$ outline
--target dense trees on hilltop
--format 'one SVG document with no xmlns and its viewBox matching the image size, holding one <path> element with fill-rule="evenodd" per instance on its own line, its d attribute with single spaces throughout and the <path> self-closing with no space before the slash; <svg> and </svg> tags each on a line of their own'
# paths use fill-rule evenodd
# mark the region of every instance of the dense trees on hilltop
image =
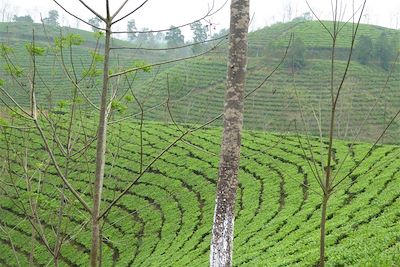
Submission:
<svg viewBox="0 0 400 267">
<path fill-rule="evenodd" d="M 394 58 L 396 54 L 396 50 L 398 49 L 398 45 L 396 42 L 396 37 L 390 37 L 387 32 L 382 32 L 377 39 L 375 43 L 372 41 L 371 37 L 363 35 L 360 36 L 354 50 L 355 55 L 355 59 L 360 63 L 365 65 L 373 61 L 385 70 L 390 70 L 390 65 Z"/>
<path fill-rule="evenodd" d="M 58 26 L 59 25 L 58 20 L 59 16 L 58 11 L 54 10 L 50 10 L 47 17 L 43 19 L 43 23 L 46 24 L 54 26 Z"/>
<path fill-rule="evenodd" d="M 369 36 L 361 35 L 355 47 L 355 58 L 362 64 L 367 64 L 369 63 L 373 56 L 373 44 L 372 40 Z"/>
<path fill-rule="evenodd" d="M 13 21 L 15 22 L 26 23 L 33 23 L 33 20 L 31 16 L 29 15 L 22 16 L 18 16 L 14 15 L 13 17 Z"/>
<path fill-rule="evenodd" d="M 173 47 L 180 46 L 184 44 L 184 36 L 181 32 L 180 28 L 176 28 L 175 26 L 171 26 L 169 31 L 166 34 L 165 39 L 167 42 L 168 47 Z"/>
</svg>

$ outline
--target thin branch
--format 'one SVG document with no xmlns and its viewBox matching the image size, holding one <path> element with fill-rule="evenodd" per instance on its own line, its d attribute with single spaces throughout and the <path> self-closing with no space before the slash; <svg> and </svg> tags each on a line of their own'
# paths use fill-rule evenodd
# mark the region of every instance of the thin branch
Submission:
<svg viewBox="0 0 400 267">
<path fill-rule="evenodd" d="M 118 22 L 123 20 L 134 13 L 145 5 L 149 0 L 146 0 L 142 3 L 136 8 L 132 11 L 118 19 L 112 22 L 112 25 L 118 23 Z M 128 1 L 125 1 L 123 4 L 112 17 L 112 19 L 115 18 L 116 15 L 120 12 L 123 7 Z"/>
<path fill-rule="evenodd" d="M 214 4 L 204 16 L 196 20 L 192 21 L 188 23 L 182 24 L 178 26 L 172 27 L 165 29 L 154 30 L 140 31 L 118 31 L 112 32 L 116 34 L 129 33 L 151 33 L 166 32 L 172 30 L 179 29 L 190 25 L 194 23 L 199 22 L 206 19 L 208 17 L 212 16 L 218 12 L 227 4 L 228 0 L 226 0 L 216 11 L 212 12 Z"/>
<path fill-rule="evenodd" d="M 79 0 L 80 3 L 84 6 L 97 17 L 105 22 L 106 22 L 107 19 L 102 16 L 93 9 L 82 0 Z M 108 7 L 108 4 L 109 0 L 106 0 L 107 5 Z M 52 0 L 54 1 L 56 0 Z"/>
<path fill-rule="evenodd" d="M 106 29 L 99 27 L 84 20 L 74 14 L 66 9 L 66 8 L 59 3 L 58 2 L 57 0 L 53 0 L 53 2 L 54 2 L 65 12 L 71 16 L 84 23 L 96 29 L 103 31 Z M 105 20 L 103 19 L 102 19 L 103 21 Z"/>
<path fill-rule="evenodd" d="M 203 42 L 198 42 L 187 44 L 181 46 L 177 46 L 168 48 L 155 48 L 137 47 L 112 47 L 109 49 L 114 50 L 136 50 L 155 51 L 162 51 L 180 49 L 190 47 L 195 45 L 207 43 L 222 39 L 227 39 L 228 35 L 223 35 L 223 36 L 216 38 L 208 40 L 202 41 Z"/>
<path fill-rule="evenodd" d="M 309 0 L 307 0 L 305 1 L 308 7 L 312 13 L 317 19 L 320 24 L 322 25 L 331 37 L 332 38 L 334 38 L 333 34 L 331 32 L 318 16 L 316 14 L 310 5 L 308 1 Z"/>
<path fill-rule="evenodd" d="M 66 178 L 62 172 L 58 164 L 57 163 L 56 159 L 45 135 L 38 121 L 39 120 L 34 120 L 34 122 L 44 143 L 46 150 L 48 153 L 59 176 L 63 181 L 70 191 L 82 205 L 89 213 L 90 214 L 93 212 L 86 202 L 73 187 Z"/>
<path fill-rule="evenodd" d="M 152 166 L 158 160 L 177 143 L 181 140 L 187 135 L 192 133 L 209 125 L 218 119 L 222 117 L 223 113 L 203 124 L 197 127 L 188 130 L 183 133 L 172 142 L 162 151 L 144 168 L 142 172 L 138 174 L 136 178 L 119 194 L 99 216 L 98 219 L 99 220 L 107 214 L 111 209 L 122 197 L 126 195 L 126 194 L 140 179 Z"/>
<path fill-rule="evenodd" d="M 348 177 L 357 169 L 366 158 L 373 149 L 374 149 L 381 139 L 385 134 L 388 129 L 393 123 L 400 113 L 400 109 L 391 120 L 387 126 L 382 132 L 378 138 L 368 151 L 360 161 L 358 161 L 356 165 L 351 169 L 349 173 L 348 173 L 334 185 L 332 186 L 332 190 L 333 190 L 338 186 Z"/>
<path fill-rule="evenodd" d="M 113 78 L 119 76 L 132 72 L 152 67 L 181 61 L 196 58 L 202 56 L 214 50 L 218 47 L 220 46 L 223 41 L 220 41 L 214 46 L 210 49 L 204 52 L 194 55 L 186 57 L 178 58 L 176 59 L 159 62 L 145 65 L 140 67 L 136 67 L 132 68 L 119 72 L 109 75 L 109 78 Z"/>
<path fill-rule="evenodd" d="M 284 62 L 287 56 L 291 43 L 293 39 L 293 34 L 291 34 L 288 44 L 286 48 L 283 56 L 280 61 L 275 67 L 264 79 L 260 84 L 245 95 L 244 98 L 246 98 L 252 94 L 264 85 L 270 78 L 280 67 Z"/>
</svg>

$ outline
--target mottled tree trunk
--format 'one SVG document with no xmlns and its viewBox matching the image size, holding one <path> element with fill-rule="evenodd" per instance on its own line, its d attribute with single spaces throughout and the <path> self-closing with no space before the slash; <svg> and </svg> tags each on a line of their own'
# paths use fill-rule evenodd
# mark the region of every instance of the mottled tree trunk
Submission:
<svg viewBox="0 0 400 267">
<path fill-rule="evenodd" d="M 231 13 L 228 68 L 227 77 L 227 88 L 225 96 L 224 109 L 224 127 L 219 170 L 219 177 L 217 187 L 216 206 L 215 206 L 210 259 L 210 266 L 232 266 L 232 261 L 234 222 L 234 211 L 236 194 L 236 190 L 238 182 L 237 177 L 239 164 L 241 140 L 241 131 L 243 123 L 243 105 L 245 81 L 247 58 L 247 38 L 249 19 L 249 0 L 232 0 L 231 5 Z"/>
</svg>

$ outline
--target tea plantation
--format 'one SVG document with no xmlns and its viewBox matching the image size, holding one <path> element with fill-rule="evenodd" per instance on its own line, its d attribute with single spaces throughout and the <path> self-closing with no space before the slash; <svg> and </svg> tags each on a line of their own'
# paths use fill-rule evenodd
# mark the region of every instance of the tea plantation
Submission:
<svg viewBox="0 0 400 267">
<path fill-rule="evenodd" d="M 161 157 L 108 214 L 102 226 L 103 241 L 102 250 L 103 266 L 204 266 L 208 264 L 210 237 L 213 213 L 221 128 L 208 128 L 194 132 L 179 142 Z M 319 252 L 320 191 L 307 162 L 310 156 L 301 149 L 300 143 L 306 144 L 304 137 L 254 131 L 244 131 L 240 172 L 240 182 L 237 199 L 235 230 L 234 266 L 316 266 Z M 365 160 L 339 188 L 332 198 L 328 209 L 327 236 L 327 266 L 396 266 L 400 261 L 400 189 L 400 147 L 391 145 L 377 146 L 369 153 L 370 144 L 358 143 L 353 146 L 338 140 L 334 146 L 336 157 L 334 170 L 339 180 L 366 155 Z M 42 145 L 42 141 L 35 130 L 2 129 L 1 139 L 0 208 L 0 266 L 27 266 L 30 255 L 35 266 L 46 266 L 51 263 L 52 257 L 37 234 L 32 236 L 32 227 L 24 213 L 29 210 L 28 201 L 33 197 L 37 202 L 36 209 L 47 241 L 52 247 L 55 242 L 57 220 L 62 184 Z M 111 125 L 107 158 L 103 205 L 109 204 L 136 176 L 141 168 L 139 124 L 134 121 Z M 66 196 L 61 232 L 64 241 L 61 251 L 60 263 L 64 266 L 84 266 L 88 265 L 91 234 L 89 216 L 69 192 Z M 73 150 L 75 154 L 69 163 L 69 181 L 87 202 L 91 204 L 91 187 L 93 179 L 95 150 L 92 144 L 84 154 L 81 149 L 87 141 L 79 137 Z M 144 166 L 181 134 L 173 125 L 145 122 L 142 133 Z M 317 163 L 321 161 L 326 145 L 312 138 L 310 143 Z M 95 131 L 94 122 L 76 123 L 82 137 Z M 56 127 L 62 143 L 66 137 L 66 125 L 60 121 Z M 66 163 L 59 150 L 55 149 L 59 165 L 64 168 Z M 27 177 L 34 191 L 27 194 Z M 181 130 L 192 126 L 181 124 Z M 344 158 L 346 162 L 339 168 Z M 25 154 L 30 156 L 24 161 Z"/>
<path fill-rule="evenodd" d="M 107 144 L 105 177 L 101 210 L 105 209 L 145 168 L 145 173 L 105 216 L 102 222 L 102 266 L 208 266 L 222 128 L 220 120 L 182 137 L 182 133 L 222 113 L 226 71 L 226 42 L 219 46 L 206 55 L 166 65 L 156 66 L 111 81 L 111 89 L 120 88 L 112 105 Z M 315 136 L 326 136 L 330 106 L 330 37 L 315 20 L 275 24 L 250 34 L 247 92 L 259 88 L 246 98 L 242 149 L 237 197 L 234 244 L 234 266 L 317 266 L 319 257 L 319 240 L 321 208 L 321 192 L 315 177 L 315 168 L 323 174 L 326 159 L 327 141 L 316 137 L 305 138 L 305 131 Z M 370 150 L 373 143 L 399 109 L 400 89 L 400 64 L 393 59 L 391 70 L 385 70 L 374 61 L 366 65 L 353 61 L 343 88 L 336 115 L 333 172 L 335 182 L 347 176 L 330 199 L 327 218 L 327 266 L 400 266 L 400 148 L 398 144 L 400 125 L 396 119 L 381 142 Z M 32 41 L 32 26 L 13 23 L 0 23 L 1 60 L 0 82 L 9 95 L 2 94 L 0 108 L 0 266 L 52 266 L 54 259 L 52 253 L 61 241 L 60 266 L 88 266 L 91 243 L 91 217 L 65 186 L 46 150 L 42 137 L 30 121 L 18 118 L 4 106 L 13 107 L 11 96 L 24 109 L 29 110 L 29 77 L 32 65 L 24 44 Z M 44 48 L 44 54 L 37 57 L 36 88 L 40 122 L 46 140 L 54 152 L 55 160 L 69 182 L 91 208 L 95 171 L 95 140 L 97 128 L 96 106 L 99 102 L 101 82 L 102 39 L 96 39 L 92 33 L 68 28 L 43 30 L 42 25 L 33 25 L 37 45 Z M 113 39 L 111 73 L 133 66 L 142 66 L 183 56 L 167 51 L 145 51 L 117 48 L 133 46 L 125 41 Z M 338 40 L 333 83 L 337 86 L 345 69 L 352 25 L 344 25 Z M 283 57 L 291 35 L 304 39 L 306 65 L 297 70 L 290 69 Z M 360 25 L 360 33 L 376 41 L 383 31 L 393 40 L 400 40 L 399 31 L 368 25 Z M 82 40 L 61 50 L 55 43 L 67 36 Z M 68 123 L 72 101 L 76 107 L 73 124 Z M 72 83 L 65 73 L 73 74 L 77 87 Z M 15 70 L 24 74 L 14 79 Z M 142 124 L 140 120 L 140 108 L 144 111 Z M 159 159 L 146 168 L 159 155 Z"/>
</svg>

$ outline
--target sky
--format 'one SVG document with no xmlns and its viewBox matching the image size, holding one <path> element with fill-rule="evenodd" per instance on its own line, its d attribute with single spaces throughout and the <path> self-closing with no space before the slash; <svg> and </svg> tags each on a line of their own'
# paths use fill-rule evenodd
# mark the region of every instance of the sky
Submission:
<svg viewBox="0 0 400 267">
<path fill-rule="evenodd" d="M 212 25 L 211 29 L 213 33 L 229 26 L 229 8 L 230 0 L 195 0 L 148 0 L 145 5 L 128 18 L 135 19 L 137 28 L 146 27 L 153 30 L 165 29 L 170 27 L 184 24 L 203 17 L 212 6 L 213 12 L 220 10 L 202 22 Z M 250 11 L 252 18 L 250 30 L 256 30 L 280 21 L 287 21 L 310 10 L 305 0 L 250 0 Z M 36 22 L 40 20 L 40 13 L 44 18 L 51 9 L 59 10 L 60 17 L 59 22 L 64 26 L 69 26 L 90 29 L 81 22 L 78 22 L 59 8 L 52 0 L 0 0 L 0 9 L 7 2 L 13 6 L 7 10 L 20 15 L 30 14 Z M 400 0 L 367 0 L 366 8 L 361 22 L 387 27 L 400 29 Z M 313 11 L 322 19 L 332 19 L 331 0 L 308 0 Z M 82 18 L 88 19 L 94 16 L 82 6 L 78 0 L 58 0 L 66 9 Z M 87 4 L 101 14 L 105 14 L 105 0 L 84 0 Z M 349 19 L 353 9 L 353 0 L 343 0 L 338 2 L 344 12 L 344 19 Z M 144 0 L 130 0 L 121 14 L 124 14 L 134 9 L 144 2 Z M 122 0 L 110 0 L 112 12 L 124 1 Z M 126 21 L 117 24 L 115 30 L 126 30 Z M 362 4 L 364 0 L 354 0 L 354 6 L 356 10 Z M 190 35 L 190 28 L 182 29 L 186 35 Z"/>
</svg>

